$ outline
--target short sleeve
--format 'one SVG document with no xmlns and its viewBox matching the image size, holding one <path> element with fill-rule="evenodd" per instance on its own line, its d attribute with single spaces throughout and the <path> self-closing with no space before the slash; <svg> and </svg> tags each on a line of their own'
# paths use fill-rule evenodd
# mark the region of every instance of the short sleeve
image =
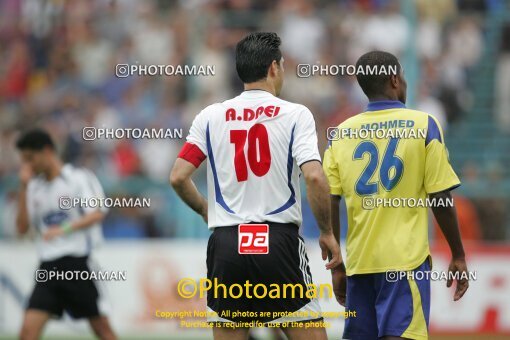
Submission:
<svg viewBox="0 0 510 340">
<path fill-rule="evenodd" d="M 312 113 L 307 108 L 303 107 L 304 109 L 299 115 L 294 130 L 294 137 L 292 151 L 293 156 L 299 166 L 309 161 L 316 160 L 320 162 L 321 160 L 318 148 L 318 142 L 315 123 Z"/>
<path fill-rule="evenodd" d="M 426 192 L 429 194 L 435 193 L 458 187 L 460 185 L 460 181 L 453 169 L 450 163 L 449 158 L 448 151 L 445 145 L 442 130 L 436 119 L 429 115 L 428 121 L 427 134 L 425 141 L 425 150 L 426 154 L 425 163 L 425 175 L 424 184 Z"/>
<path fill-rule="evenodd" d="M 329 183 L 331 195 L 334 195 L 338 196 L 342 195 L 343 191 L 342 190 L 340 176 L 339 172 L 338 165 L 334 157 L 334 153 L 331 144 L 326 150 L 324 154 L 323 164 L 323 168 Z"/>
<path fill-rule="evenodd" d="M 204 155 L 208 155 L 207 154 L 206 133 L 207 125 L 205 110 L 203 110 L 194 119 L 190 128 L 188 136 L 186 137 L 186 141 L 197 146 Z"/>
<path fill-rule="evenodd" d="M 80 182 L 81 190 L 81 194 L 83 199 L 89 199 L 93 198 L 104 199 L 105 195 L 102 186 L 97 178 L 92 172 L 88 170 L 83 171 L 82 179 Z M 97 209 L 96 207 L 86 207 L 82 209 L 87 213 L 95 212 Z M 99 208 L 100 212 L 106 213 L 108 210 L 108 208 L 103 206 Z"/>
</svg>

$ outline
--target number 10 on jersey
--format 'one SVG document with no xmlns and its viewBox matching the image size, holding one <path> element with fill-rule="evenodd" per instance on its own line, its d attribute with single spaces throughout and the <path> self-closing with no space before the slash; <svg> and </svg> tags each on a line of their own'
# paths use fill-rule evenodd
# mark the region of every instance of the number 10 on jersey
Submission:
<svg viewBox="0 0 510 340">
<path fill-rule="evenodd" d="M 255 176 L 262 177 L 269 171 L 271 164 L 271 157 L 268 134 L 267 130 L 263 124 L 255 124 L 248 130 L 230 130 L 230 142 L 234 145 L 235 151 L 234 160 L 234 164 L 236 175 L 238 182 L 246 181 L 248 178 L 248 165 Z M 244 150 L 247 142 L 247 155 Z"/>
</svg>

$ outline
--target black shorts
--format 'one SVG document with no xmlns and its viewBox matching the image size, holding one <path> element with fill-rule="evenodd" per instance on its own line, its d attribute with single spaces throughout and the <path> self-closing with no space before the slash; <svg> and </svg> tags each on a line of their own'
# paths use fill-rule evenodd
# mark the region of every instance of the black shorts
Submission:
<svg viewBox="0 0 510 340">
<path fill-rule="evenodd" d="M 88 263 L 88 257 L 81 257 L 65 256 L 54 260 L 42 262 L 36 274 L 36 283 L 31 296 L 28 302 L 27 309 L 35 309 L 45 311 L 56 317 L 61 317 L 65 310 L 72 318 L 90 318 L 104 314 L 99 311 L 99 292 L 94 281 L 81 279 L 79 275 L 73 276 L 70 280 L 66 280 L 63 276 L 50 278 L 49 273 L 52 271 L 61 273 L 79 271 L 90 271 Z"/>
<path fill-rule="evenodd" d="M 224 290 L 218 286 L 216 295 L 211 288 L 207 293 L 207 304 L 209 312 L 216 312 L 217 316 L 208 316 L 208 322 L 270 322 L 279 323 L 291 321 L 299 322 L 304 321 L 321 320 L 319 303 L 316 298 L 309 298 L 306 293 L 308 285 L 313 284 L 306 253 L 304 241 L 299 235 L 297 226 L 293 224 L 267 223 L 269 227 L 268 254 L 240 254 L 238 247 L 238 226 L 224 227 L 215 228 L 209 239 L 207 251 L 207 277 L 212 283 L 216 279 L 218 284 L 224 284 L 227 288 L 227 295 L 224 299 Z M 243 286 L 243 293 L 240 297 L 236 298 L 240 291 L 239 287 L 232 288 L 233 295 L 228 294 L 228 288 L 235 284 Z M 254 293 L 254 287 L 260 284 L 265 285 L 268 293 L 264 295 L 265 290 L 261 287 Z M 299 285 L 303 288 L 303 294 L 298 290 Z M 247 280 L 252 287 L 246 289 Z M 275 291 L 273 287 L 279 288 L 279 294 Z M 296 288 L 294 298 L 291 291 Z M 288 284 L 286 290 L 283 284 Z"/>
</svg>

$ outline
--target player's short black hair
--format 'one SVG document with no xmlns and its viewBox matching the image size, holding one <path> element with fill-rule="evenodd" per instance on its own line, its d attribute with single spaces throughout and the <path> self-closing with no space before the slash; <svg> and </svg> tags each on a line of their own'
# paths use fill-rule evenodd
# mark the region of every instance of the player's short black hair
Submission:
<svg viewBox="0 0 510 340">
<path fill-rule="evenodd" d="M 29 150 L 38 151 L 43 150 L 46 146 L 54 150 L 55 146 L 53 141 L 49 133 L 41 129 L 34 129 L 26 132 L 21 135 L 17 141 L 16 144 L 17 149 L 22 150 Z"/>
<path fill-rule="evenodd" d="M 372 69 L 376 66 L 378 71 L 384 67 L 388 74 L 371 74 L 368 72 L 363 72 L 366 74 L 361 74 L 357 72 L 356 77 L 359 85 L 368 98 L 383 94 L 392 74 L 390 70 L 396 66 L 397 76 L 401 71 L 401 67 L 397 57 L 390 53 L 382 51 L 372 51 L 362 55 L 356 63 L 356 71 L 361 67 L 363 70 Z"/>
<path fill-rule="evenodd" d="M 270 32 L 258 32 L 254 33 L 251 33 L 239 42 L 236 47 L 236 69 L 239 76 L 243 83 L 251 83 L 263 79 L 267 77 L 268 70 L 271 64 L 275 59 L 278 64 L 282 56 L 282 54 L 280 50 L 281 40 L 276 33 Z"/>
</svg>

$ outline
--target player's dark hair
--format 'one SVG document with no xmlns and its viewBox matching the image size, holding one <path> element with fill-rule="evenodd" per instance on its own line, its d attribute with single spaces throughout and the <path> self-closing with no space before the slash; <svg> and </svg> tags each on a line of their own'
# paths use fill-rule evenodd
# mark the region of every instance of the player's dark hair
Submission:
<svg viewBox="0 0 510 340">
<path fill-rule="evenodd" d="M 239 76 L 243 83 L 251 83 L 263 79 L 267 77 L 268 70 L 273 61 L 280 62 L 282 54 L 279 48 L 281 44 L 281 40 L 276 33 L 268 32 L 257 32 L 255 33 L 251 33 L 239 42 L 236 47 L 236 69 Z"/>
<path fill-rule="evenodd" d="M 22 150 L 27 150 L 40 151 L 47 147 L 48 147 L 54 150 L 55 146 L 51 137 L 47 132 L 41 129 L 33 129 L 22 134 L 18 140 L 17 139 L 16 145 L 17 149 Z"/>
<path fill-rule="evenodd" d="M 384 94 L 387 85 L 390 79 L 391 74 L 390 70 L 396 67 L 397 75 L 401 73 L 401 67 L 397 57 L 390 53 L 382 51 L 371 51 L 361 56 L 356 63 L 356 71 L 361 67 L 364 70 L 376 68 L 378 71 L 383 68 L 389 73 L 387 74 L 380 74 L 380 71 L 373 75 L 369 72 L 363 72 L 366 74 L 361 74 L 357 72 L 356 76 L 358 83 L 363 91 L 369 99 L 379 95 Z"/>
</svg>

